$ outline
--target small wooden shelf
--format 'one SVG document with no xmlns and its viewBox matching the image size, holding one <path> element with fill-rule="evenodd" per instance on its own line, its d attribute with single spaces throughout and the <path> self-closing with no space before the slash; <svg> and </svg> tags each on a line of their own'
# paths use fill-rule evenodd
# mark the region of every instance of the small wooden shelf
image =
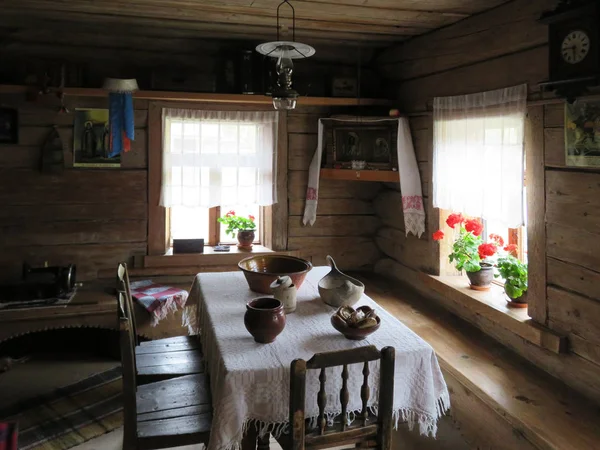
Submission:
<svg viewBox="0 0 600 450">
<path fill-rule="evenodd" d="M 166 91 L 146 91 L 140 90 L 133 94 L 133 98 L 142 100 L 175 101 L 238 104 L 253 104 L 268 105 L 272 104 L 272 97 L 261 95 L 207 93 L 174 92 Z M 316 97 L 298 97 L 298 106 L 370 106 L 379 105 L 384 106 L 392 104 L 391 100 L 384 99 Z M 67 96 L 108 97 L 108 92 L 99 88 L 65 88 L 61 90 L 52 87 L 52 92 L 62 92 Z M 0 85 L 0 94 L 24 94 L 35 87 L 16 85 Z"/>
<path fill-rule="evenodd" d="M 325 179 L 343 180 L 352 181 L 364 181 L 387 182 L 399 182 L 399 175 L 398 171 L 386 170 L 363 170 L 341 169 L 321 169 L 320 174 L 320 178 Z"/>
</svg>

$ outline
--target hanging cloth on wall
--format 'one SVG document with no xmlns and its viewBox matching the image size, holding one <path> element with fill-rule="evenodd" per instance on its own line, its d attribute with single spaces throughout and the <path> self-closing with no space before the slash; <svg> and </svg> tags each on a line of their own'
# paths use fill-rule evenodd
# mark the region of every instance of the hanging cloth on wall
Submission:
<svg viewBox="0 0 600 450">
<path fill-rule="evenodd" d="M 419 237 L 425 230 L 425 215 L 422 197 L 421 181 L 414 150 L 409 124 L 407 118 L 398 118 L 398 135 L 397 146 L 401 193 L 406 235 L 410 232 Z M 318 146 L 309 167 L 307 192 L 303 223 L 313 225 L 316 221 L 320 172 L 323 149 L 323 124 L 320 118 L 318 126 Z M 392 119 L 378 119 L 372 120 L 362 119 L 363 122 L 375 122 Z"/>
<path fill-rule="evenodd" d="M 138 89 L 137 81 L 133 79 L 127 79 L 123 80 L 110 78 L 105 80 L 104 88 L 110 92 L 109 97 L 109 114 L 110 134 L 109 157 L 114 157 L 122 153 L 122 151 L 128 152 L 131 148 L 131 142 L 135 137 L 134 111 L 132 93 Z"/>
</svg>

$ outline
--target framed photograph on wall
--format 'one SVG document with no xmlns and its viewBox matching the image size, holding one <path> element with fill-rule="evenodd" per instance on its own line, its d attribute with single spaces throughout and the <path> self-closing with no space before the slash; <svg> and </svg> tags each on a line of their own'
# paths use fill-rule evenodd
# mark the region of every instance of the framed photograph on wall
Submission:
<svg viewBox="0 0 600 450">
<path fill-rule="evenodd" d="M 18 110 L 13 108 L 0 108 L 0 144 L 18 144 Z"/>
<path fill-rule="evenodd" d="M 600 101 L 578 101 L 572 104 L 565 104 L 565 138 L 566 166 L 592 167 L 596 167 L 600 166 Z"/>
<path fill-rule="evenodd" d="M 117 168 L 121 165 L 120 155 L 111 158 L 109 157 L 110 149 L 109 109 L 76 109 L 74 115 L 74 132 L 73 153 L 74 157 L 73 164 L 74 167 Z"/>
</svg>

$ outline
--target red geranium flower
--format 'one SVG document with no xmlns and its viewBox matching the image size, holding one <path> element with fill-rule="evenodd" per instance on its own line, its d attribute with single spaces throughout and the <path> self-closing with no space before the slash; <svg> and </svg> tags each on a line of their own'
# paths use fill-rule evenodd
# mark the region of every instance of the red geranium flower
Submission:
<svg viewBox="0 0 600 450">
<path fill-rule="evenodd" d="M 456 224 L 459 224 L 465 221 L 461 213 L 457 214 L 454 213 L 449 215 L 446 221 L 447 225 L 451 228 L 454 228 Z"/>
<path fill-rule="evenodd" d="M 227 212 L 226 217 L 236 216 L 235 215 L 235 211 L 233 210 L 229 210 L 231 211 Z"/>
<path fill-rule="evenodd" d="M 471 232 L 476 236 L 480 236 L 483 230 L 483 224 L 476 219 L 469 219 L 471 220 L 467 220 L 465 224 L 465 228 L 467 232 Z"/>
<path fill-rule="evenodd" d="M 504 245 L 504 241 L 502 237 L 500 235 L 496 234 L 490 234 L 489 236 L 498 246 L 503 247 Z"/>
<path fill-rule="evenodd" d="M 438 241 L 444 238 L 444 232 L 440 230 L 439 230 L 432 234 L 434 240 Z"/>
<path fill-rule="evenodd" d="M 249 219 L 254 222 L 255 220 L 255 216 L 251 215 L 249 215 Z"/>
<path fill-rule="evenodd" d="M 516 256 L 518 248 L 519 247 L 515 244 L 510 244 L 505 247 L 503 249 L 514 256 Z"/>
<path fill-rule="evenodd" d="M 493 256 L 496 252 L 497 248 L 495 244 L 491 243 L 485 243 L 480 245 L 479 244 L 478 250 L 479 256 L 482 260 L 489 256 Z"/>
</svg>

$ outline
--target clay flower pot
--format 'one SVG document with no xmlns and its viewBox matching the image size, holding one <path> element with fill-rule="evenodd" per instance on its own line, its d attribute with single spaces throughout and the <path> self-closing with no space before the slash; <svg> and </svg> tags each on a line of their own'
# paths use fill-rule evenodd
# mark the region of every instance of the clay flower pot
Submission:
<svg viewBox="0 0 600 450">
<path fill-rule="evenodd" d="M 269 297 L 256 298 L 246 303 L 247 310 L 244 317 L 244 323 L 246 328 L 257 343 L 269 343 L 274 342 L 276 337 L 283 331 L 286 322 L 286 318 L 283 305 L 279 300 Z"/>
<path fill-rule="evenodd" d="M 467 272 L 467 276 L 470 282 L 470 288 L 476 290 L 489 290 L 494 277 L 493 276 L 493 265 L 486 263 L 481 263 L 481 269 L 476 272 Z"/>
<path fill-rule="evenodd" d="M 239 230 L 237 235 L 238 243 L 238 248 L 243 249 L 251 249 L 253 245 L 252 244 L 255 238 L 255 230 Z"/>
<path fill-rule="evenodd" d="M 514 298 L 506 294 L 509 299 L 508 304 L 508 306 L 516 308 L 525 308 L 528 306 L 527 301 L 527 291 L 525 291 L 520 297 L 516 298 Z"/>
</svg>

